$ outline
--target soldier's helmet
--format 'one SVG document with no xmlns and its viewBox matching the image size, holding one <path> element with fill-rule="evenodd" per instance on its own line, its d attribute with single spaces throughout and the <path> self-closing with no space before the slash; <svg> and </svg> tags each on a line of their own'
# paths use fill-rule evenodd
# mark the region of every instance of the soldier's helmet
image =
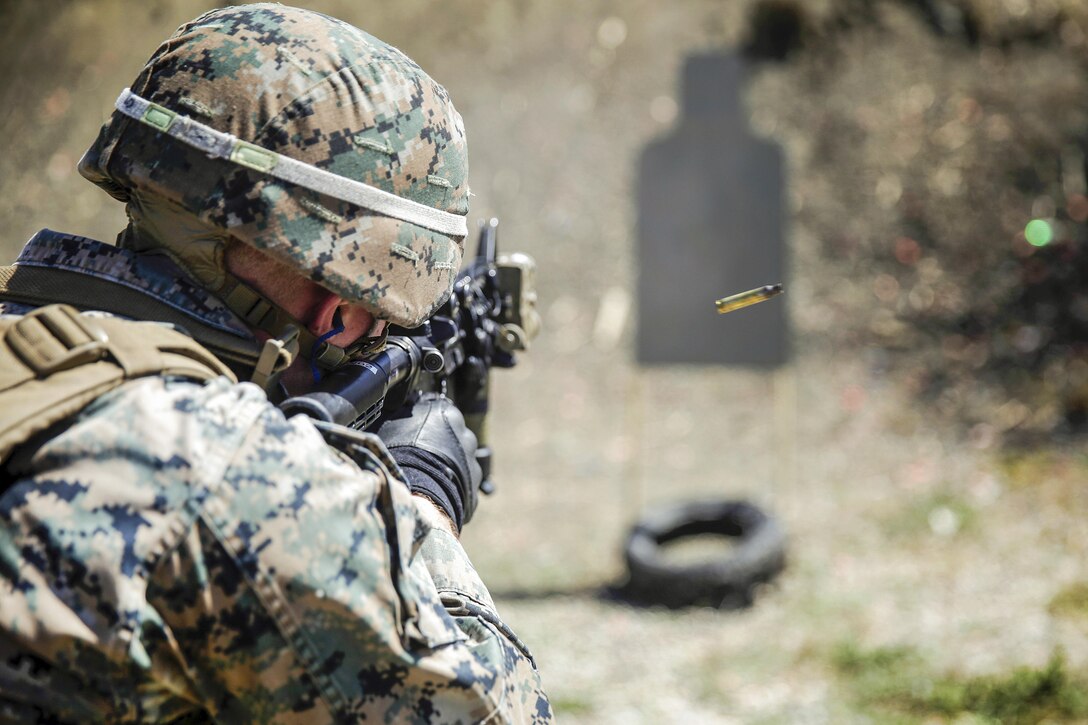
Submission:
<svg viewBox="0 0 1088 725">
<path fill-rule="evenodd" d="M 252 4 L 212 11 L 185 25 L 158 48 L 130 88 L 117 99 L 116 110 L 80 163 L 81 173 L 125 203 L 140 198 L 163 201 L 204 228 L 234 238 L 263 251 L 348 300 L 361 303 L 379 317 L 411 328 L 427 317 L 448 297 L 461 261 L 468 209 L 467 150 L 463 124 L 446 91 L 400 51 L 348 24 L 315 12 L 273 4 Z"/>
</svg>

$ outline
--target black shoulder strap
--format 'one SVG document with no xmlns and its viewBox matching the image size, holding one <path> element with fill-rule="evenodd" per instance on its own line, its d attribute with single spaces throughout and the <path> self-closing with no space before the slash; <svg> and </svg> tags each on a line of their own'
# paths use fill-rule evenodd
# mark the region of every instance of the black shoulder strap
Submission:
<svg viewBox="0 0 1088 725">
<path fill-rule="evenodd" d="M 181 328 L 221 359 L 250 368 L 256 367 L 262 348 L 256 341 L 243 339 L 186 315 L 155 297 L 133 288 L 105 279 L 66 270 L 15 265 L 0 267 L 0 299 L 38 306 L 58 303 L 71 305 L 81 310 L 98 310 L 141 320 L 166 322 Z"/>
</svg>

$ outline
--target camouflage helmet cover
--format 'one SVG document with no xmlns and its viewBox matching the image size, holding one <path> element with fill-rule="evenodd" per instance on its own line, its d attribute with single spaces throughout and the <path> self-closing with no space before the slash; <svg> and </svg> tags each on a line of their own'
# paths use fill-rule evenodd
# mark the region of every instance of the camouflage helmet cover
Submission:
<svg viewBox="0 0 1088 725">
<path fill-rule="evenodd" d="M 446 91 L 401 52 L 348 24 L 314 12 L 275 4 L 251 4 L 212 11 L 183 26 L 155 52 L 130 89 L 134 95 L 172 113 L 302 163 L 461 218 L 468 212 L 467 149 L 463 124 Z M 80 163 L 80 172 L 124 202 L 134 193 L 167 199 L 208 225 L 269 254 L 346 299 L 363 304 L 379 317 L 410 327 L 424 320 L 448 297 L 462 258 L 464 236 L 396 218 L 207 154 L 119 111 L 114 113 Z"/>
</svg>

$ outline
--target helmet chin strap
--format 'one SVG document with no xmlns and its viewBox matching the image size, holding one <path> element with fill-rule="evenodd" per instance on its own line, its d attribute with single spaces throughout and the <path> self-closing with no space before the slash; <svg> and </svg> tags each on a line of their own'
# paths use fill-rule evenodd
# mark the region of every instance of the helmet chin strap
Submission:
<svg viewBox="0 0 1088 725">
<path fill-rule="evenodd" d="M 336 368 L 351 358 L 380 347 L 385 341 L 385 336 L 365 336 L 346 348 L 328 342 L 332 334 L 317 336 L 310 332 L 305 324 L 229 271 L 224 256 L 225 239 L 220 231 L 210 227 L 168 200 L 133 192 L 125 206 L 131 223 L 118 237 L 119 245 L 139 253 L 166 253 L 199 283 L 218 297 L 251 328 L 262 330 L 271 337 L 263 346 L 251 380 L 267 391 L 276 384 L 280 375 L 299 356 L 309 361 L 316 374 Z"/>
<path fill-rule="evenodd" d="M 290 327 L 298 331 L 293 338 L 297 343 L 297 355 L 309 361 L 317 380 L 323 371 L 335 369 L 352 358 L 377 349 L 384 345 L 388 333 L 375 336 L 367 335 L 347 347 L 341 347 L 331 343 L 327 340 L 343 331 L 343 325 L 338 308 L 334 313 L 333 330 L 320 336 L 312 334 L 304 324 L 268 298 L 229 272 L 224 272 L 225 282 L 216 294 L 231 310 L 250 326 L 263 331 L 277 339 L 281 338 Z M 376 320 L 371 330 L 380 323 Z"/>
<path fill-rule="evenodd" d="M 318 348 L 332 338 L 344 332 L 345 330 L 339 306 L 334 309 L 332 324 L 332 328 L 317 339 L 310 351 L 310 366 L 314 384 L 318 383 L 323 375 L 320 367 L 314 358 L 318 353 Z"/>
</svg>

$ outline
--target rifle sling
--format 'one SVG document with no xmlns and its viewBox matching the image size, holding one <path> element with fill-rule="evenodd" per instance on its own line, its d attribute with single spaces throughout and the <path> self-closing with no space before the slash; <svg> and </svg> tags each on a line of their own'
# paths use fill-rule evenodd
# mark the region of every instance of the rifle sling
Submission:
<svg viewBox="0 0 1088 725">
<path fill-rule="evenodd" d="M 136 289 L 105 279 L 66 270 L 21 266 L 0 266 L 0 298 L 31 305 L 68 304 L 82 310 L 97 310 L 132 318 L 169 323 L 183 330 L 223 360 L 250 368 L 257 364 L 261 349 L 257 342 L 241 338 L 202 322 L 181 312 L 151 295 Z"/>
</svg>

